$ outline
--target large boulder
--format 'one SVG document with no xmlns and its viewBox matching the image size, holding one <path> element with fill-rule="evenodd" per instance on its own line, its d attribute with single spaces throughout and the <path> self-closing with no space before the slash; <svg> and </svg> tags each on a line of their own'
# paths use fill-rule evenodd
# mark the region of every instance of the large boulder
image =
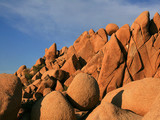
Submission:
<svg viewBox="0 0 160 120">
<path fill-rule="evenodd" d="M 67 91 L 69 101 L 73 104 L 72 105 L 80 110 L 89 110 L 96 106 L 97 105 L 99 100 L 99 88 L 96 80 L 91 76 L 87 74 L 83 73 L 78 73 L 80 74 L 77 74 L 68 88 Z"/>
<path fill-rule="evenodd" d="M 110 36 L 118 30 L 119 28 L 116 24 L 112 23 L 111 23 L 107 25 L 106 28 L 106 33 Z"/>
<path fill-rule="evenodd" d="M 36 102 L 32 109 L 31 116 L 31 120 L 74 120 L 76 119 L 75 116 L 73 109 L 66 99 L 65 98 L 61 93 L 57 91 L 54 91 L 52 92 L 47 95 L 42 99 Z"/>
<path fill-rule="evenodd" d="M 0 120 L 17 120 L 17 114 L 19 110 L 21 105 L 22 93 L 22 85 L 18 77 L 15 76 L 10 74 L 0 74 Z"/>
<path fill-rule="evenodd" d="M 124 64 L 125 58 L 125 57 L 122 51 L 118 41 L 115 36 L 115 35 L 116 34 L 112 35 L 110 41 L 108 41 L 108 42 L 105 47 L 106 47 L 105 51 L 104 52 L 104 56 L 102 61 L 102 65 L 99 76 L 98 80 L 98 84 L 100 89 L 100 99 L 102 99 L 106 93 L 111 91 L 119 87 L 121 87 L 122 82 L 125 68 L 125 62 Z"/>
<path fill-rule="evenodd" d="M 112 103 L 119 107 L 123 109 L 126 109 L 132 111 L 137 114 L 142 116 L 146 114 L 150 109 L 153 102 L 157 96 L 160 90 L 160 79 L 158 78 L 146 78 L 144 79 L 132 82 L 129 83 L 124 86 L 113 91 L 108 93 L 103 99 L 102 102 L 102 104 L 107 102 Z"/>
<path fill-rule="evenodd" d="M 134 113 L 128 110 L 125 110 L 121 109 L 118 107 L 110 103 L 104 103 L 106 104 L 101 104 L 92 111 L 89 115 L 86 120 L 141 120 L 142 118 L 141 116 L 137 115 Z"/>
</svg>

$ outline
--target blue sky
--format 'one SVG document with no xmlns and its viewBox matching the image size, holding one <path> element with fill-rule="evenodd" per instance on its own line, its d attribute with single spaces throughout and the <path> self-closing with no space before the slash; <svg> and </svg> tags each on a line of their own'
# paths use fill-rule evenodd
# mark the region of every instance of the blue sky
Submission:
<svg viewBox="0 0 160 120">
<path fill-rule="evenodd" d="M 80 34 L 91 29 L 91 28 L 96 31 L 101 28 L 105 28 L 107 24 L 112 23 L 116 23 L 120 27 L 125 24 L 131 25 L 141 12 L 148 10 L 150 13 L 150 18 L 152 18 L 156 11 L 160 13 L 160 4 L 159 0 L 153 0 L 155 1 L 147 0 L 0 0 L 0 63 L 0 73 L 14 73 L 21 65 L 25 65 L 29 68 L 34 65 L 37 59 L 44 56 L 45 52 L 45 48 L 47 48 L 56 42 L 59 50 L 64 46 L 69 47 L 78 38 Z"/>
</svg>

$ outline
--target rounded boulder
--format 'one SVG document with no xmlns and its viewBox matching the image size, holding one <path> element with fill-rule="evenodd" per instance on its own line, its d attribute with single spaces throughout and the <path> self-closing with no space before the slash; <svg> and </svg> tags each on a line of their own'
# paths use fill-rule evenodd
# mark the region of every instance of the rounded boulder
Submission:
<svg viewBox="0 0 160 120">
<path fill-rule="evenodd" d="M 50 93 L 43 98 L 36 102 L 32 108 L 31 115 L 31 120 L 73 120 L 77 119 L 75 117 L 74 111 L 72 107 L 67 101 L 63 95 L 59 92 L 58 91 L 54 91 Z"/>
<path fill-rule="evenodd" d="M 97 81 L 90 75 L 84 73 L 80 73 L 78 74 L 77 74 L 71 83 L 67 90 L 68 98 L 70 102 L 71 102 L 73 106 L 80 110 L 89 110 L 96 106 L 98 104 L 99 100 L 99 87 Z"/>
<path fill-rule="evenodd" d="M 106 28 L 106 33 L 110 36 L 118 30 L 119 28 L 116 24 L 112 23 L 111 23 L 107 25 Z"/>
</svg>

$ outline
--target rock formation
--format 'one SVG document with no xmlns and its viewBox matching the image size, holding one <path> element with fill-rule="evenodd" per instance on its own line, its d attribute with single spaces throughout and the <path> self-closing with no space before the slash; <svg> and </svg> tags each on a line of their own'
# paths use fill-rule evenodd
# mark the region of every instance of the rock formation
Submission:
<svg viewBox="0 0 160 120">
<path fill-rule="evenodd" d="M 69 48 L 65 47 L 58 51 L 55 42 L 50 48 L 45 50 L 45 55 L 37 60 L 35 64 L 30 69 L 23 65 L 12 75 L 4 74 L 0 75 L 0 85 L 1 93 L 0 100 L 3 104 L 0 107 L 0 119 L 7 120 L 12 116 L 12 119 L 39 120 L 59 120 L 57 119 L 64 120 L 112 120 L 156 120 L 160 115 L 159 111 L 160 81 L 160 16 L 157 12 L 151 20 L 148 11 L 144 11 L 137 17 L 131 26 L 126 24 L 119 28 L 116 24 L 111 23 L 107 25 L 105 29 L 101 28 L 97 31 L 91 29 L 82 33 Z M 107 36 L 111 36 L 109 41 Z M 21 91 L 22 89 L 22 97 L 21 95 Z M 20 106 L 20 101 L 21 103 L 21 109 Z M 21 83 L 23 87 L 21 88 Z"/>
</svg>

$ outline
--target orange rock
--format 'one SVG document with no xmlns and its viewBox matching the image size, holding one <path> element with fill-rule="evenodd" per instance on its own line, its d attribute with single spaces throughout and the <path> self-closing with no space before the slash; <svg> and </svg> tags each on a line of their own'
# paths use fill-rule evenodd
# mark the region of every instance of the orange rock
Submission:
<svg viewBox="0 0 160 120">
<path fill-rule="evenodd" d="M 42 80 L 40 79 L 36 80 L 31 84 L 38 88 Z"/>
<path fill-rule="evenodd" d="M 120 83 L 122 80 L 124 65 L 121 66 L 123 66 L 122 68 L 120 67 L 121 65 L 124 61 L 124 56 L 119 45 L 117 40 L 114 34 L 111 38 L 106 45 L 106 49 L 104 53 L 104 57 L 102 62 L 102 66 L 98 80 L 99 87 L 100 91 L 100 98 L 101 100 L 104 95 L 105 95 L 105 91 L 106 91 L 109 84 L 113 78 L 114 77 L 115 79 L 114 78 L 115 84 L 116 82 Z M 116 70 L 119 68 L 121 72 L 122 73 L 120 78 L 118 80 L 118 76 L 114 76 L 117 75 Z M 117 85 L 114 87 L 117 87 L 115 88 L 120 87 L 118 83 L 118 87 Z M 119 81 L 116 81 L 117 80 Z"/>
<path fill-rule="evenodd" d="M 60 51 L 60 56 L 64 56 L 62 55 L 67 54 L 68 49 L 65 45 Z"/>
<path fill-rule="evenodd" d="M 60 69 L 52 69 L 48 71 L 47 71 L 42 75 L 41 79 L 43 79 L 48 75 L 51 77 L 53 77 L 58 80 L 61 81 L 64 79 L 65 71 L 64 71 Z"/>
<path fill-rule="evenodd" d="M 104 55 L 102 51 L 100 51 L 96 54 L 94 54 L 96 55 L 92 57 L 92 58 L 82 69 L 83 72 L 91 75 L 97 80 L 98 80 L 98 77 L 102 66 L 102 62 Z"/>
<path fill-rule="evenodd" d="M 41 78 L 42 74 L 39 72 L 37 72 L 32 78 L 32 80 L 36 80 Z"/>
<path fill-rule="evenodd" d="M 21 72 L 25 69 L 27 68 L 25 67 L 27 66 L 23 65 L 20 67 L 19 68 L 17 71 L 17 75 L 20 74 L 21 74 Z"/>
<path fill-rule="evenodd" d="M 89 39 L 86 43 L 83 43 L 83 47 L 81 47 L 81 48 L 77 53 L 78 56 L 80 56 L 79 60 L 80 58 L 80 63 L 83 67 L 87 62 L 91 61 L 90 60 L 95 54 L 94 50 L 90 41 Z"/>
<path fill-rule="evenodd" d="M 133 78 L 134 75 L 133 81 L 134 80 L 136 80 L 144 78 L 144 73 L 140 73 L 142 74 L 136 77 L 136 75 L 135 77 L 136 73 L 138 73 L 143 67 L 140 56 L 136 47 L 136 45 L 132 37 L 131 36 L 130 46 L 128 51 L 127 62 L 127 67 L 129 71 L 129 72 Z"/>
<path fill-rule="evenodd" d="M 123 83 L 122 87 L 123 86 L 133 81 L 133 79 L 132 79 L 130 74 L 128 70 L 128 68 L 126 68 L 124 74 Z"/>
<path fill-rule="evenodd" d="M 153 18 L 150 23 L 150 31 L 151 35 L 154 35 L 156 32 L 157 34 L 160 29 L 160 14 L 159 16 L 158 12 L 156 12 Z"/>
<path fill-rule="evenodd" d="M 67 60 L 75 54 L 76 54 L 76 50 L 75 50 L 74 46 L 70 46 L 68 49 L 67 54 L 66 60 Z"/>
<path fill-rule="evenodd" d="M 36 102 L 32 108 L 31 116 L 31 120 L 61 120 L 59 119 L 64 120 L 76 120 L 74 112 L 72 107 L 60 92 L 56 91 L 54 91 L 52 92 L 47 95 L 42 99 Z"/>
<path fill-rule="evenodd" d="M 53 62 L 54 61 L 56 57 L 57 49 L 55 42 L 49 49 L 45 51 L 45 56 L 46 58 L 45 63 L 47 67 L 47 68 L 51 69 L 49 68 L 50 64 L 49 66 L 50 62 Z"/>
<path fill-rule="evenodd" d="M 69 100 L 72 104 L 74 106 L 78 109 L 81 110 L 89 110 L 96 106 L 98 104 L 99 98 L 99 88 L 96 80 L 91 76 L 87 74 L 83 73 L 80 73 L 76 75 L 74 79 L 70 85 L 67 90 L 67 93 L 69 97 L 68 98 Z"/>
<path fill-rule="evenodd" d="M 160 79 L 150 78 L 146 78 L 144 79 L 132 82 L 129 83 L 124 86 L 106 94 L 106 95 L 103 99 L 101 103 L 101 104 L 109 102 L 110 103 L 114 104 L 119 107 L 123 109 L 126 109 L 131 111 L 137 114 L 142 116 L 146 114 L 149 111 L 152 104 L 158 94 L 160 89 L 159 84 L 160 86 Z"/>
<path fill-rule="evenodd" d="M 160 49 L 160 33 L 154 42 L 154 47 L 157 51 L 158 50 Z"/>
<path fill-rule="evenodd" d="M 39 86 L 36 92 L 39 93 L 43 94 L 43 90 L 46 88 L 53 88 L 56 83 L 56 80 L 51 77 L 50 77 L 47 75 L 42 81 Z"/>
<path fill-rule="evenodd" d="M 39 58 L 36 62 L 35 66 L 43 64 L 45 64 L 45 60 L 43 58 Z"/>
<path fill-rule="evenodd" d="M 106 28 L 106 33 L 110 36 L 118 30 L 119 28 L 116 24 L 112 23 L 111 23 L 107 25 Z"/>
<path fill-rule="evenodd" d="M 72 74 L 64 83 L 65 86 L 68 87 L 69 87 L 69 86 L 73 80 L 76 75 L 82 72 L 83 71 L 78 70 Z"/>
<path fill-rule="evenodd" d="M 97 34 L 103 39 L 105 43 L 108 42 L 108 37 L 105 29 L 101 28 L 97 31 Z"/>
<path fill-rule="evenodd" d="M 89 115 L 86 120 L 141 120 L 142 118 L 141 116 L 137 115 L 136 114 L 132 112 L 127 110 L 121 109 L 118 107 L 110 103 L 103 103 L 105 104 L 101 104 L 92 111 Z"/>
<path fill-rule="evenodd" d="M 89 33 L 90 36 L 95 35 L 95 32 L 92 28 L 91 30 L 90 28 Z"/>
<path fill-rule="evenodd" d="M 26 75 L 20 77 L 21 83 L 25 86 L 27 86 L 28 85 L 28 81 L 26 77 L 24 76 Z"/>
<path fill-rule="evenodd" d="M 45 96 L 51 92 L 53 90 L 50 88 L 45 88 L 43 91 L 43 96 Z"/>
<path fill-rule="evenodd" d="M 75 48 L 76 52 L 77 52 L 82 49 L 82 48 L 90 38 L 90 36 L 86 30 L 85 32 L 81 34 L 79 38 L 74 42 L 73 47 Z"/>
<path fill-rule="evenodd" d="M 138 49 L 143 45 L 144 45 L 145 42 L 149 40 L 150 36 L 149 29 L 149 23 L 150 19 L 149 16 L 149 12 L 147 11 L 145 11 L 141 13 L 136 19 L 132 25 L 131 28 L 133 38 L 136 44 L 137 49 Z"/>
<path fill-rule="evenodd" d="M 116 36 L 117 38 L 121 43 L 124 47 L 126 51 L 128 51 L 128 47 L 131 35 L 130 32 L 130 28 L 128 24 L 126 24 L 123 26 L 118 30 L 117 29 Z"/>
<path fill-rule="evenodd" d="M 100 29 L 98 32 L 100 33 L 98 34 L 94 34 L 96 35 L 90 38 L 91 45 L 92 44 L 94 52 L 96 53 L 106 44 L 107 40 L 106 41 L 107 38 L 105 36 L 101 37 L 99 34 L 100 34 L 103 35 L 106 33 L 102 33 L 106 31 L 102 31 L 105 29 Z M 88 44 L 85 45 L 90 46 Z"/>
<path fill-rule="evenodd" d="M 65 74 L 65 79 L 64 77 L 65 80 L 69 78 L 70 74 L 71 75 L 78 70 L 81 69 L 81 66 L 75 54 L 67 60 L 61 69 L 62 71 L 63 69 L 66 73 Z"/>
<path fill-rule="evenodd" d="M 17 118 L 17 114 L 19 110 L 21 105 L 22 93 L 22 85 L 18 77 L 15 76 L 10 74 L 0 74 L 0 120 L 16 120 Z"/>
<path fill-rule="evenodd" d="M 144 116 L 142 120 L 156 120 L 160 119 L 160 112 L 159 114 L 160 105 L 159 100 L 160 102 L 160 93 L 159 93 L 153 103 L 148 113 L 144 115 Z"/>
</svg>

